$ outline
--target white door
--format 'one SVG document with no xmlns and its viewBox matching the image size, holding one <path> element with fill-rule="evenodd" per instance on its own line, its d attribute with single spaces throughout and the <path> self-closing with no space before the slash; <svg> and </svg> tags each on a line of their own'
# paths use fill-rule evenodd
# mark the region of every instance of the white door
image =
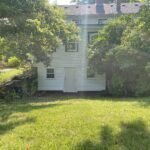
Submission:
<svg viewBox="0 0 150 150">
<path fill-rule="evenodd" d="M 72 68 L 68 67 L 69 68 L 65 68 L 65 72 L 64 87 L 64 92 L 77 92 L 76 83 L 76 68 Z"/>
</svg>

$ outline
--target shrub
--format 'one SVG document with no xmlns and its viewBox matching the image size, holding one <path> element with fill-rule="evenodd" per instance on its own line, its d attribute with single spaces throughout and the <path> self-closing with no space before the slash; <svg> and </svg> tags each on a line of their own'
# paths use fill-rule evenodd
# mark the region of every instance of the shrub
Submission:
<svg viewBox="0 0 150 150">
<path fill-rule="evenodd" d="M 150 94 L 150 84 L 147 83 L 150 83 L 150 77 L 145 73 L 147 72 L 141 73 L 139 72 L 137 76 L 132 74 L 131 72 L 130 77 L 127 77 L 127 73 L 126 75 L 118 74 L 114 74 L 112 77 L 112 82 L 111 87 L 110 94 L 114 96 L 149 96 Z"/>
<path fill-rule="evenodd" d="M 18 58 L 14 56 L 12 58 L 11 56 L 8 60 L 8 65 L 7 63 L 8 67 L 18 67 L 20 64 L 21 60 Z"/>
<path fill-rule="evenodd" d="M 113 74 L 112 81 L 111 94 L 114 96 L 119 96 L 123 95 L 123 91 L 124 85 L 123 87 L 124 81 L 124 80 L 120 75 L 119 77 L 116 73 L 114 76 Z"/>
<path fill-rule="evenodd" d="M 146 73 L 142 75 L 138 78 L 135 89 L 136 90 L 135 93 L 136 96 L 149 96 L 150 94 L 150 84 L 147 83 L 150 83 L 150 78 L 147 74 L 146 76 Z"/>
</svg>

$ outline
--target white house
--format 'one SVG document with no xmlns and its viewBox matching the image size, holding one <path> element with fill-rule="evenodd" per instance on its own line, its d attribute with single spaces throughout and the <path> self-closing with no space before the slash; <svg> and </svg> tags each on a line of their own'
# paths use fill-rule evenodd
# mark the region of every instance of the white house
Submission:
<svg viewBox="0 0 150 150">
<path fill-rule="evenodd" d="M 119 3 L 115 4 L 115 3 L 106 4 L 101 1 L 103 0 L 97 0 L 96 4 L 76 5 L 71 5 L 59 6 L 64 8 L 67 14 L 68 21 L 74 21 L 80 27 L 80 31 L 79 35 L 81 40 L 77 43 L 70 43 L 66 46 L 62 45 L 52 55 L 52 59 L 51 66 L 45 67 L 42 63 L 38 64 L 38 91 L 59 91 L 68 92 L 89 91 L 100 91 L 105 90 L 105 75 L 99 75 L 93 72 L 89 72 L 88 65 L 87 54 L 88 44 L 91 40 L 97 33 L 100 28 L 106 23 L 108 18 L 113 17 L 121 13 L 136 13 L 140 10 L 141 3 Z"/>
</svg>

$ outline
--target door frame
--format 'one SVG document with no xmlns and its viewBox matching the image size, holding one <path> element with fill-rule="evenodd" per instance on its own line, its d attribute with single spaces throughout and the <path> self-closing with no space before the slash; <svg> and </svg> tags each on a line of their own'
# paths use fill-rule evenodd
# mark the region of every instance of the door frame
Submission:
<svg viewBox="0 0 150 150">
<path fill-rule="evenodd" d="M 76 72 L 77 68 L 75 67 L 65 67 L 64 70 L 64 88 L 63 92 L 68 93 L 77 93 L 77 76 Z M 74 70 L 73 74 L 71 74 L 75 76 L 72 76 L 71 77 L 73 81 L 72 82 L 74 86 L 74 88 L 72 87 L 73 88 L 69 88 L 67 87 L 66 89 L 66 87 L 68 83 L 67 82 L 67 78 L 71 76 L 68 76 L 68 74 L 67 74 L 69 71 L 68 72 L 65 70 L 69 69 L 67 70 L 71 69 Z M 69 91 L 68 89 L 73 89 Z"/>
</svg>

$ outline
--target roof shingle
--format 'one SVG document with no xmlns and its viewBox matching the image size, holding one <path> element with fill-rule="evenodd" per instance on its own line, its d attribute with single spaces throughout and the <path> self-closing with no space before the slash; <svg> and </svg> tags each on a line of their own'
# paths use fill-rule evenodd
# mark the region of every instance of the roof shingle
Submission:
<svg viewBox="0 0 150 150">
<path fill-rule="evenodd" d="M 118 14 L 117 10 L 116 3 L 111 3 L 107 4 L 103 3 L 105 4 L 100 4 L 96 5 L 96 4 L 78 5 L 61 5 L 60 7 L 64 8 L 68 16 L 69 15 L 76 15 L 74 16 L 83 15 L 94 15 L 103 14 L 105 15 Z M 141 6 L 145 4 L 143 3 L 121 3 L 121 13 L 125 14 L 130 13 L 137 13 L 139 11 Z"/>
</svg>

